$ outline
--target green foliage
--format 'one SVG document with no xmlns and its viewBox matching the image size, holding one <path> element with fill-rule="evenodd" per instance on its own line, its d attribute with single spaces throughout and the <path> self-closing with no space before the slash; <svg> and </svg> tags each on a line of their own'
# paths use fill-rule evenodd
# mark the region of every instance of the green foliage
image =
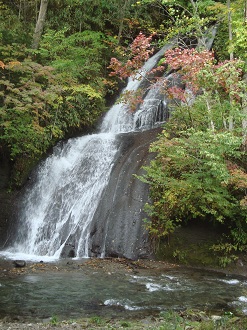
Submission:
<svg viewBox="0 0 247 330">
<path fill-rule="evenodd" d="M 0 1 L 0 55 L 3 60 L 1 53 L 5 51 L 5 47 L 10 48 L 13 46 L 13 48 L 19 47 L 23 47 L 23 45 L 27 45 L 31 40 L 31 35 L 30 31 L 32 30 L 32 24 L 25 24 L 20 18 L 21 13 L 19 10 L 19 13 L 14 11 L 9 4 L 4 3 L 4 1 Z M 16 57 L 10 60 L 18 59 Z"/>
<path fill-rule="evenodd" d="M 213 48 L 216 56 L 219 61 L 223 61 L 229 59 L 228 44 L 228 28 L 226 22 L 220 22 L 217 29 L 217 33 L 215 39 L 214 38 Z"/>
<path fill-rule="evenodd" d="M 178 249 L 176 249 L 173 253 L 173 258 L 179 262 L 184 262 L 186 260 L 187 256 L 185 251 L 182 251 Z"/>
<path fill-rule="evenodd" d="M 103 321 L 104 320 L 100 317 L 98 316 L 94 316 L 90 318 L 90 322 L 93 324 L 98 325 L 96 326 L 102 325 Z"/>
<path fill-rule="evenodd" d="M 160 316 L 162 319 L 164 324 L 159 327 L 158 329 L 163 330 L 170 330 L 175 329 L 180 330 L 184 329 L 186 325 L 184 320 L 179 314 L 179 313 L 172 311 L 165 311 L 167 312 L 162 312 L 161 311 Z"/>
<path fill-rule="evenodd" d="M 232 240 L 230 240 L 234 243 L 231 243 L 223 241 L 218 243 L 211 246 L 210 250 L 213 251 L 216 256 L 217 256 L 219 265 L 223 268 L 230 264 L 238 259 L 237 255 L 236 257 L 236 252 L 241 251 L 241 252 L 246 251 L 247 246 L 246 242 L 247 234 L 240 226 L 238 226 L 231 231 Z M 240 232 L 245 235 L 238 234 L 240 235 L 236 235 L 236 231 L 240 231 Z M 245 225 L 242 226 L 245 228 Z"/>
<path fill-rule="evenodd" d="M 235 128 L 238 132 L 241 125 L 242 115 L 241 108 L 239 104 L 231 104 L 229 100 L 220 97 L 216 90 L 213 97 L 207 93 L 202 94 L 197 97 L 193 102 L 193 106 L 188 102 L 181 104 L 177 104 L 176 110 L 173 114 L 173 119 L 166 125 L 169 127 L 173 126 L 175 128 L 185 130 L 191 128 L 198 129 L 204 131 L 211 127 L 212 122 L 215 130 L 227 130 L 229 126 L 230 114 L 232 114 L 234 122 Z M 208 110 L 208 104 L 210 107 L 210 113 Z"/>
<path fill-rule="evenodd" d="M 51 67 L 47 66 L 43 66 L 30 60 L 25 60 L 22 62 L 9 62 L 0 72 L 1 87 L 0 92 L 0 143 L 9 153 L 10 157 L 13 161 L 18 163 L 18 158 L 33 159 L 40 158 L 57 140 L 62 138 L 72 128 L 78 129 L 92 125 L 98 117 L 104 106 L 103 94 L 92 86 L 85 84 L 77 84 L 70 80 L 71 84 Z"/>
<path fill-rule="evenodd" d="M 55 324 L 56 326 L 67 327 L 72 323 L 75 327 L 79 327 L 87 329 L 114 329 L 129 328 L 135 330 L 145 329 L 156 330 L 182 330 L 186 329 L 201 330 L 246 330 L 247 318 L 244 316 L 236 316 L 231 312 L 227 312 L 211 316 L 205 311 L 194 309 L 184 309 L 180 311 L 162 311 L 157 315 L 147 319 L 133 319 L 126 322 L 120 319 L 111 319 L 95 317 L 91 318 L 83 318 L 78 320 L 64 321 Z M 96 322 L 99 320 L 100 318 L 100 322 Z"/>
<path fill-rule="evenodd" d="M 30 44 L 30 40 L 28 36 L 28 28 L 22 28 L 24 21 L 21 17 L 21 11 L 16 15 L 11 7 L 3 6 L 0 1 L 0 10 L 4 15 L 0 19 L 0 35 L 2 43 L 0 43 L 0 78 L 1 82 L 0 93 L 0 144 L 1 150 L 5 150 L 13 162 L 14 171 L 12 177 L 18 185 L 22 183 L 22 174 L 28 171 L 21 165 L 25 159 L 26 164 L 32 164 L 35 159 L 39 159 L 57 141 L 73 131 L 79 131 L 94 124 L 100 115 L 105 109 L 105 95 L 115 88 L 111 80 L 105 78 L 107 74 L 107 67 L 112 50 L 117 40 L 99 31 L 85 31 L 69 34 L 69 26 L 58 31 L 52 30 L 46 30 L 39 50 L 31 50 L 23 43 L 22 36 L 26 36 L 25 40 Z M 75 4 L 71 1 L 70 5 L 79 5 L 78 0 Z M 50 7 L 54 6 L 56 2 L 51 2 Z M 10 28 L 9 24 L 15 26 Z"/>
<path fill-rule="evenodd" d="M 102 80 L 101 76 L 105 75 L 105 71 L 111 51 L 115 43 L 115 39 L 105 35 L 101 32 L 87 31 L 80 32 L 67 36 L 66 37 L 67 29 L 64 29 L 59 31 L 49 30 L 44 34 L 39 50 L 35 52 L 43 64 L 49 63 L 59 72 L 63 73 L 63 76 L 66 76 L 84 83 L 93 83 L 98 84 Z"/>
<path fill-rule="evenodd" d="M 211 32 L 208 28 L 218 21 L 220 16 L 218 6 L 216 6 L 217 2 L 212 0 L 186 1 L 181 0 L 177 1 L 171 0 L 143 0 L 137 2 L 139 6 L 145 7 L 150 6 L 152 9 L 159 8 L 159 16 L 164 18 L 156 31 L 165 42 L 172 39 L 175 40 L 176 38 L 180 47 L 194 46 L 195 47 L 197 43 L 197 39 L 200 39 L 202 46 L 206 46 L 203 41 L 205 36 L 206 35 L 210 36 Z M 222 9 L 221 7 L 220 13 L 222 13 Z"/>
<path fill-rule="evenodd" d="M 56 326 L 58 323 L 58 317 L 54 315 L 53 317 L 52 315 L 50 322 L 52 326 Z"/>
<path fill-rule="evenodd" d="M 233 49 L 234 55 L 246 61 L 247 59 L 247 36 L 246 21 L 246 17 L 244 17 L 245 7 L 246 5 L 244 0 L 238 0 L 236 1 L 232 1 L 232 14 L 233 36 Z"/>
<path fill-rule="evenodd" d="M 122 326 L 120 327 L 126 328 L 131 327 L 131 323 L 130 322 L 122 321 L 120 325 Z"/>
<path fill-rule="evenodd" d="M 152 204 L 147 206 L 146 210 L 152 221 L 148 224 L 150 233 L 158 238 L 168 236 L 180 225 L 187 223 L 192 220 L 206 220 L 215 225 L 231 228 L 229 236 L 234 242 L 238 250 L 246 241 L 246 234 L 241 238 L 233 233 L 238 229 L 246 232 L 246 205 L 240 201 L 245 200 L 245 191 L 239 184 L 242 179 L 245 187 L 247 177 L 243 169 L 236 164 L 243 160 L 244 154 L 240 151 L 241 137 L 234 136 L 232 132 L 223 132 L 215 134 L 209 131 L 186 130 L 188 131 L 178 133 L 178 137 L 172 139 L 165 130 L 156 142 L 152 144 L 150 151 L 158 154 L 149 167 L 144 167 L 147 173 L 141 179 L 150 184 Z M 232 186 L 237 169 L 243 174 L 243 178 Z"/>
<path fill-rule="evenodd" d="M 229 58 L 229 53 L 233 50 L 234 56 L 246 61 L 247 47 L 247 38 L 246 19 L 244 16 L 245 9 L 245 5 L 244 0 L 236 0 L 231 2 L 231 7 L 232 31 L 233 36 L 232 45 L 229 44 L 228 19 L 228 11 L 227 6 L 222 4 L 216 3 L 213 7 L 216 13 L 218 10 L 218 18 L 219 24 L 215 42 L 214 43 L 214 48 L 216 52 L 217 56 L 220 60 L 224 60 Z"/>
<path fill-rule="evenodd" d="M 106 21 L 110 22 L 110 14 L 114 15 L 113 10 L 116 10 L 117 5 L 117 1 L 112 0 L 108 1 L 96 0 L 67 0 L 63 1 L 53 1 L 53 2 L 48 13 L 48 18 L 49 24 L 52 29 L 61 30 L 64 26 L 65 21 L 68 28 L 69 26 L 70 34 L 80 31 L 87 30 L 104 30 Z"/>
<path fill-rule="evenodd" d="M 145 8 L 135 5 L 137 0 L 128 0 L 124 1 L 114 0 L 77 0 L 73 1 L 69 0 L 61 1 L 56 0 L 50 5 L 50 9 L 48 13 L 48 27 L 57 31 L 62 29 L 66 26 L 70 35 L 79 32 L 87 30 L 100 31 L 113 36 L 117 39 L 120 32 L 121 34 L 123 45 L 127 39 L 127 44 L 136 35 L 141 31 L 154 30 L 155 26 L 159 20 L 158 16 L 159 12 L 155 10 L 155 12 L 149 8 Z"/>
<path fill-rule="evenodd" d="M 10 62 L 1 72 L 1 110 L 1 135 L 0 139 L 7 145 L 10 150 L 10 154 L 12 159 L 21 154 L 36 155 L 45 151 L 48 146 L 48 137 L 46 134 L 44 125 L 51 115 L 47 109 L 58 103 L 55 92 L 50 84 L 53 79 L 51 68 L 44 68 L 36 63 L 27 61 L 23 62 Z"/>
</svg>

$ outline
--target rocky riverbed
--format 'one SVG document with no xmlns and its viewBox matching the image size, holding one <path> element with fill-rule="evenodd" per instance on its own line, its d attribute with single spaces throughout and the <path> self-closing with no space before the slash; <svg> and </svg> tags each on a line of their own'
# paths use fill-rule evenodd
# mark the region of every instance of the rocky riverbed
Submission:
<svg viewBox="0 0 247 330">
<path fill-rule="evenodd" d="M 123 258 L 107 258 L 103 259 L 93 258 L 91 259 L 82 259 L 78 260 L 66 259 L 62 259 L 56 262 L 43 262 L 42 260 L 39 262 L 26 262 L 24 267 L 19 267 L 15 265 L 15 261 L 0 259 L 0 277 L 6 277 L 13 278 L 20 275 L 49 272 L 71 272 L 83 270 L 84 272 L 89 273 L 97 269 L 103 272 L 114 274 L 118 273 L 122 274 L 129 273 L 139 274 L 143 275 L 147 273 L 175 268 L 177 269 L 181 268 L 185 268 L 186 266 L 168 262 L 143 259 L 135 261 Z M 227 274 L 246 276 L 247 278 L 247 263 L 239 259 L 237 262 L 225 268 L 203 268 L 206 270 L 211 270 Z M 187 267 L 197 269 L 196 267 Z"/>
<path fill-rule="evenodd" d="M 16 266 L 15 261 L 0 259 L 0 278 L 3 277 L 14 278 L 14 277 L 26 274 L 34 274 L 48 272 L 52 272 L 56 273 L 82 271 L 87 274 L 90 274 L 92 271 L 99 270 L 103 273 L 114 274 L 118 273 L 119 274 L 132 273 L 136 274 L 138 273 L 143 274 L 152 271 L 158 270 L 162 270 L 182 267 L 178 265 L 161 261 L 145 260 L 146 259 L 135 261 L 130 260 L 123 258 L 111 258 L 101 259 L 93 258 L 91 259 L 82 259 L 78 260 L 64 259 L 59 260 L 61 261 L 47 263 L 42 261 L 38 262 L 27 262 L 24 267 L 20 266 L 21 267 Z"/>
</svg>

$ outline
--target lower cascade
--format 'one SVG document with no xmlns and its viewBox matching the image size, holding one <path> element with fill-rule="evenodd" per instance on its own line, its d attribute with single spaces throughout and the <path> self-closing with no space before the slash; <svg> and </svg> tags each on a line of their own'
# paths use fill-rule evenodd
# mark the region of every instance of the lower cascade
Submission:
<svg viewBox="0 0 247 330">
<path fill-rule="evenodd" d="M 148 235 L 144 227 L 143 219 L 145 215 L 143 207 L 148 198 L 148 187 L 132 175 L 142 173 L 141 167 L 149 160 L 148 147 L 155 138 L 160 126 L 168 118 L 168 111 L 164 97 L 157 86 L 147 93 L 139 110 L 134 114 L 128 111 L 127 106 L 121 103 L 116 104 L 108 111 L 102 123 L 98 133 L 71 139 L 64 143 L 58 144 L 51 155 L 40 165 L 28 186 L 20 204 L 20 211 L 14 243 L 5 250 L 1 254 L 10 258 L 20 258 L 34 260 L 53 260 L 63 257 L 72 257 L 81 258 L 93 256 L 99 257 L 112 256 L 119 256 L 133 259 L 150 255 L 148 240 Z M 157 61 L 171 45 L 167 45 L 145 63 L 142 69 L 142 76 L 156 65 Z M 126 89 L 135 91 L 145 78 L 133 80 L 129 79 Z"/>
</svg>

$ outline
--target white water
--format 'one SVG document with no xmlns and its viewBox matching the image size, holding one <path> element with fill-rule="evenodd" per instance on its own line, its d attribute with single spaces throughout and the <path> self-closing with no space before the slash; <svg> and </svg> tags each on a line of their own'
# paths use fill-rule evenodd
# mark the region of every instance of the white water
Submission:
<svg viewBox="0 0 247 330">
<path fill-rule="evenodd" d="M 13 251 L 15 253 L 20 251 L 26 254 L 41 256 L 51 256 L 55 259 L 59 257 L 64 245 L 72 234 L 78 233 L 77 256 L 88 256 L 87 248 L 88 242 L 88 237 L 87 228 L 97 207 L 97 203 L 106 184 L 107 184 L 116 151 L 115 144 L 115 136 L 110 133 L 102 133 L 95 135 L 89 135 L 82 138 L 74 139 L 70 140 L 66 146 L 56 154 L 48 158 L 39 171 L 37 183 L 26 198 L 25 205 L 23 212 L 22 225 L 20 236 L 20 243 L 14 246 Z"/>
<path fill-rule="evenodd" d="M 100 133 L 69 140 L 64 147 L 56 147 L 52 155 L 40 166 L 34 187 L 26 194 L 19 223 L 18 236 L 15 245 L 0 253 L 6 257 L 12 259 L 41 260 L 55 260 L 59 258 L 65 245 L 73 246 L 77 258 L 88 257 L 88 244 L 90 237 L 89 226 L 101 198 L 103 192 L 108 182 L 117 153 L 116 136 L 120 133 L 132 132 L 137 128 L 141 130 L 153 128 L 156 124 L 162 122 L 161 110 L 165 104 L 164 97 L 160 93 L 159 87 L 149 91 L 139 111 L 134 115 L 129 112 L 127 106 L 121 103 L 113 106 L 106 115 L 101 126 Z M 153 68 L 166 49 L 171 46 L 168 45 L 146 62 L 140 73 L 139 79 L 129 79 L 126 89 L 136 91 L 143 81 L 146 72 Z"/>
<path fill-rule="evenodd" d="M 132 115 L 129 111 L 128 107 L 121 103 L 117 103 L 108 111 L 101 126 L 101 132 L 123 133 L 134 131 L 136 127 L 138 120 L 141 116 L 140 114 L 136 116 Z M 147 73 L 153 68 L 164 53 L 172 45 L 167 45 L 161 49 L 161 50 L 148 60 L 140 71 L 140 74 L 135 77 L 135 79 L 129 78 L 128 84 L 124 91 L 126 90 L 131 91 L 135 91 L 139 88 L 141 84 L 145 79 Z M 150 106 L 152 109 L 152 114 L 155 119 L 157 109 L 156 109 L 160 102 L 162 97 L 160 94 L 160 86 L 157 87 L 150 90 L 145 98 L 141 110 L 137 112 L 142 114 L 146 118 L 146 112 L 149 112 Z M 154 123 L 154 119 L 153 118 L 149 121 L 149 125 L 147 124 L 147 120 L 144 119 L 145 124 L 143 127 L 139 124 L 139 129 L 148 129 L 152 128 Z M 163 97 L 162 101 L 166 102 Z"/>
</svg>

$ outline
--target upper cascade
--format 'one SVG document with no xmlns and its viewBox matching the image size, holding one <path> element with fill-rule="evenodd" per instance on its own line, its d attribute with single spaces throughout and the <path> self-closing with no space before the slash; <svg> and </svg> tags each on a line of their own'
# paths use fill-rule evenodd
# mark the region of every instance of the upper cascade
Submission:
<svg viewBox="0 0 247 330">
<path fill-rule="evenodd" d="M 117 102 L 108 112 L 105 117 L 100 128 L 101 132 L 124 133 L 134 131 L 138 129 L 142 129 L 144 130 L 153 128 L 156 122 L 162 122 L 166 120 L 167 115 L 162 117 L 160 110 L 164 110 L 166 105 L 165 97 L 160 90 L 160 85 L 158 84 L 152 87 L 143 99 L 143 103 L 140 108 L 137 115 L 129 110 L 129 107 L 125 104 L 121 102 Z M 167 44 L 147 61 L 134 78 L 130 77 L 127 85 L 123 91 L 131 91 L 136 92 L 147 78 L 147 74 L 156 66 L 159 60 L 168 49 L 173 45 Z"/>
</svg>

